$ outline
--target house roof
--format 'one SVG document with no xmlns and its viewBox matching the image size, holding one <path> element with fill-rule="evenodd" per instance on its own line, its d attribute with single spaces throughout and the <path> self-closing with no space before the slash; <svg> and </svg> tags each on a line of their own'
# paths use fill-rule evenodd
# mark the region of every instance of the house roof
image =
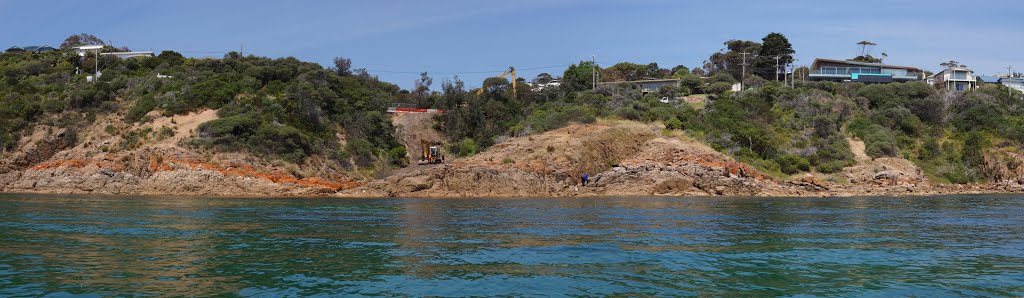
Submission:
<svg viewBox="0 0 1024 298">
<path fill-rule="evenodd" d="M 20 47 L 14 46 L 5 50 L 8 52 L 32 52 L 37 53 L 48 52 L 58 50 L 54 48 L 46 45 L 41 46 L 30 46 Z"/>
<path fill-rule="evenodd" d="M 862 66 L 866 66 L 884 68 L 897 69 L 901 69 L 917 71 L 921 71 L 921 69 L 915 67 L 905 66 L 892 65 L 879 63 L 873 63 L 852 61 L 833 59 L 820 58 L 816 58 L 812 64 L 811 69 L 818 69 L 821 63 L 829 63 L 844 64 Z"/>
<path fill-rule="evenodd" d="M 103 48 L 103 45 L 82 45 L 84 46 L 80 46 L 74 47 L 74 49 L 83 50 L 98 50 Z"/>
<path fill-rule="evenodd" d="M 932 75 L 933 77 L 937 77 L 948 71 L 952 70 L 957 71 L 965 71 L 973 73 L 973 71 L 968 68 L 964 67 L 948 67 L 944 69 L 937 72 Z"/>
<path fill-rule="evenodd" d="M 978 76 L 978 81 L 986 83 L 999 83 L 1001 79 L 1001 78 L 994 76 Z"/>
<path fill-rule="evenodd" d="M 100 55 L 105 55 L 120 57 L 131 57 L 152 56 L 150 57 L 155 56 L 154 52 L 150 51 L 140 51 L 136 52 L 115 52 L 101 53 Z"/>
</svg>

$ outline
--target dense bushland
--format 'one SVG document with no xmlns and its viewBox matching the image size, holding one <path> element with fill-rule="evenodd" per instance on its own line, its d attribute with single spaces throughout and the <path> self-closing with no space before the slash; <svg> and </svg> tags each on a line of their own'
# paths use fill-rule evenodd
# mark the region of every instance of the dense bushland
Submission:
<svg viewBox="0 0 1024 298">
<path fill-rule="evenodd" d="M 147 114 L 155 110 L 166 116 L 183 114 L 204 109 L 219 109 L 220 119 L 203 124 L 189 145 L 227 151 L 243 151 L 270 158 L 278 158 L 301 164 L 306 158 L 316 155 L 325 157 L 340 168 L 351 168 L 352 162 L 361 167 L 405 163 L 405 149 L 393 138 L 394 129 L 385 111 L 400 88 L 392 84 L 381 82 L 364 71 L 336 70 L 291 58 L 273 59 L 229 53 L 221 59 L 192 59 L 167 50 L 156 57 L 121 59 L 101 56 L 99 63 L 102 75 L 95 83 L 87 82 L 86 75 L 92 72 L 92 59 L 64 51 L 46 53 L 0 54 L 0 149 L 7 151 L 15 148 L 20 137 L 33 125 L 41 121 L 50 121 L 73 130 L 95 121 L 98 115 L 117 113 L 127 122 L 148 122 Z M 125 140 L 132 140 L 139 132 L 121 132 Z M 83 72 L 77 75 L 76 67 Z"/>
</svg>

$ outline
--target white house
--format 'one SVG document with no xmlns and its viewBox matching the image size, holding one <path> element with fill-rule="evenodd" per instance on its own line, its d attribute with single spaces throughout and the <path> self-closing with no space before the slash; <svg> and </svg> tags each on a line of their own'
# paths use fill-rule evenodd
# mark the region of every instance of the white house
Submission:
<svg viewBox="0 0 1024 298">
<path fill-rule="evenodd" d="M 556 88 L 562 85 L 562 80 L 558 79 L 554 79 L 546 83 L 540 83 L 532 84 L 531 88 L 535 91 L 541 91 L 547 88 Z"/>
<path fill-rule="evenodd" d="M 84 56 L 88 53 L 98 52 L 102 50 L 103 46 L 104 45 L 86 45 L 82 46 L 78 46 L 73 48 L 75 53 L 79 55 L 80 56 Z"/>
<path fill-rule="evenodd" d="M 1005 77 L 1000 79 L 1000 83 L 1005 86 L 1015 89 L 1019 91 L 1024 92 L 1024 78 L 1020 77 Z"/>
<path fill-rule="evenodd" d="M 933 75 L 934 82 L 934 86 L 953 91 L 967 91 L 977 88 L 977 78 L 974 74 L 973 71 L 965 67 L 950 67 L 942 71 Z"/>
</svg>

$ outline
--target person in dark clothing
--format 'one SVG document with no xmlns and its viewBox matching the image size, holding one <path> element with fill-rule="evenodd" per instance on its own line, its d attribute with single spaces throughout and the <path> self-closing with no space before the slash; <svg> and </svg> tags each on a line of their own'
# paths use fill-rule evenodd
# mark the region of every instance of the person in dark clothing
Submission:
<svg viewBox="0 0 1024 298">
<path fill-rule="evenodd" d="M 588 178 L 589 178 L 587 174 L 585 173 L 583 173 L 581 179 L 582 186 L 587 186 L 588 182 Z"/>
</svg>

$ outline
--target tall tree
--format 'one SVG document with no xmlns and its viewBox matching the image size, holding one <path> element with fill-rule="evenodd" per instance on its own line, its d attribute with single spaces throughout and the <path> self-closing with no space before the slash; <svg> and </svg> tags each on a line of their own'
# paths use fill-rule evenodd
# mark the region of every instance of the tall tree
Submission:
<svg viewBox="0 0 1024 298">
<path fill-rule="evenodd" d="M 539 73 L 533 81 L 533 83 L 538 84 L 546 84 L 552 81 L 554 79 L 553 78 L 550 74 L 546 73 Z"/>
<path fill-rule="evenodd" d="M 106 43 L 100 38 L 94 35 L 85 33 L 80 34 L 72 35 L 68 37 L 64 40 L 60 46 L 60 48 L 65 50 L 70 49 L 77 46 L 88 45 L 106 45 Z"/>
<path fill-rule="evenodd" d="M 873 49 L 877 44 L 870 41 L 868 41 L 864 40 L 857 43 L 857 44 L 859 48 L 859 56 L 870 56 Z"/>
<path fill-rule="evenodd" d="M 352 62 L 350 59 L 342 57 L 335 57 L 333 61 L 335 66 L 332 70 L 336 73 L 341 76 L 351 76 L 352 74 L 351 68 Z"/>
<path fill-rule="evenodd" d="M 947 68 L 960 67 L 966 67 L 966 65 L 962 64 L 961 63 L 954 60 L 949 60 L 951 61 L 944 62 L 939 65 L 945 67 Z"/>
<path fill-rule="evenodd" d="M 420 77 L 414 81 L 415 89 L 414 87 L 413 95 L 416 101 L 417 106 L 420 107 L 430 106 L 433 103 L 429 103 L 428 100 L 431 96 L 430 89 L 431 84 L 432 86 L 433 79 L 429 76 L 427 72 L 421 72 Z"/>
<path fill-rule="evenodd" d="M 762 45 L 755 62 L 753 72 L 763 78 L 769 80 L 781 79 L 780 72 L 782 72 L 785 66 L 793 62 L 793 55 L 795 51 L 786 37 L 782 34 L 773 32 L 769 34 L 762 39 Z"/>
<path fill-rule="evenodd" d="M 744 76 L 743 69 L 744 60 L 748 66 L 749 66 L 754 62 L 761 48 L 761 44 L 753 41 L 739 40 L 729 40 L 723 44 L 727 47 L 710 56 L 705 65 L 705 73 L 711 74 L 723 71 L 728 73 L 738 80 Z M 747 71 L 748 75 L 750 72 L 748 67 Z"/>
<path fill-rule="evenodd" d="M 882 63 L 884 58 L 888 56 L 886 53 L 882 53 L 882 57 L 875 57 L 871 55 L 873 48 L 878 45 L 874 42 L 868 41 L 861 41 L 857 43 L 859 56 L 846 60 L 850 61 L 872 63 Z"/>
<path fill-rule="evenodd" d="M 679 77 L 685 74 L 686 73 L 690 73 L 690 69 L 687 67 L 683 65 L 678 65 L 669 70 L 673 77 Z"/>
<path fill-rule="evenodd" d="M 581 61 L 580 63 L 571 65 L 563 74 L 563 83 L 562 87 L 569 92 L 589 90 L 593 88 L 593 75 L 595 70 L 600 72 L 600 67 L 589 61 Z"/>
<path fill-rule="evenodd" d="M 660 69 L 656 63 L 652 63 L 645 65 L 638 64 L 627 62 L 621 62 L 606 69 L 602 74 L 602 81 L 633 81 L 648 78 L 658 77 Z M 607 75 L 607 79 L 605 79 L 605 75 Z"/>
</svg>

